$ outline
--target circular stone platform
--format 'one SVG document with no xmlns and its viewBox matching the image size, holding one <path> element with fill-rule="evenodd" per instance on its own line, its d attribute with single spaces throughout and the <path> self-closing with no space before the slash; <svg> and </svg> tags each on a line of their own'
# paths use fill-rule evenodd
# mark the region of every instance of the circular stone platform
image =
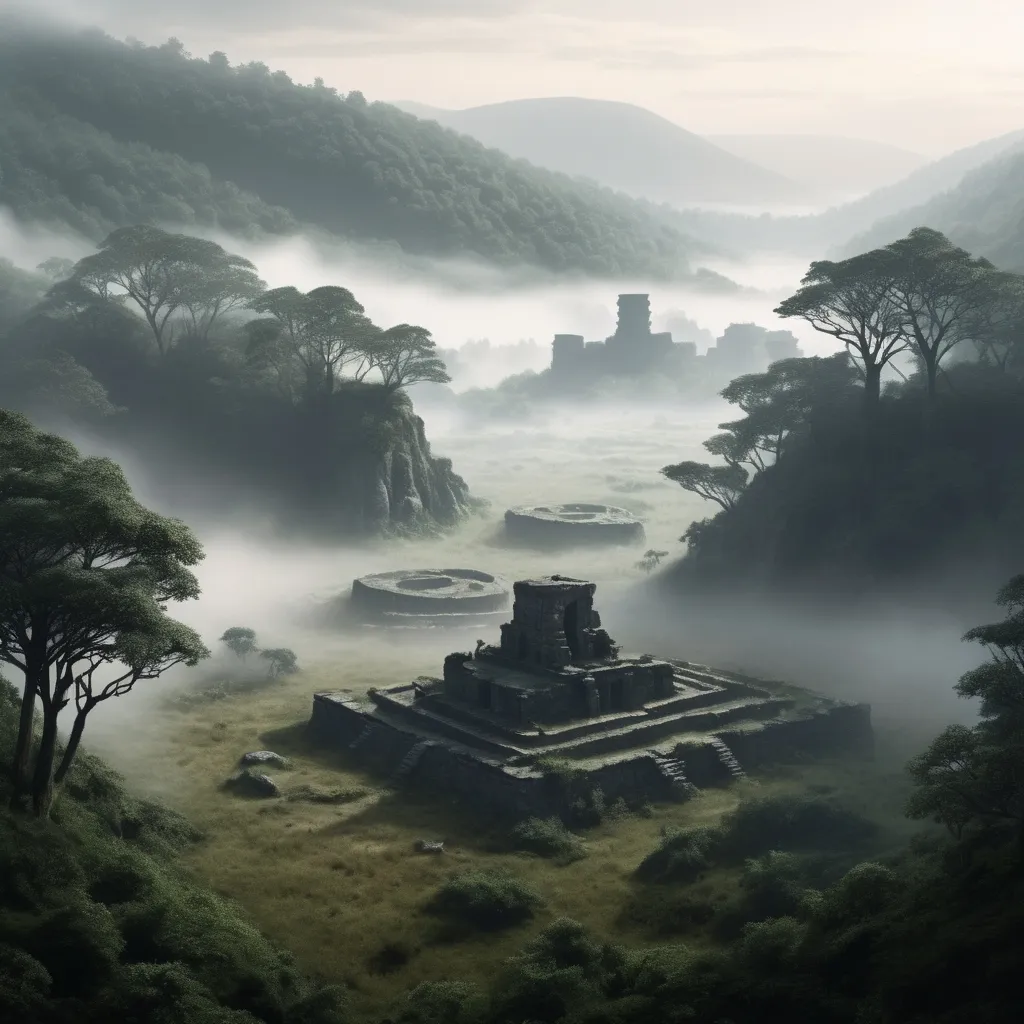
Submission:
<svg viewBox="0 0 1024 1024">
<path fill-rule="evenodd" d="M 520 506 L 509 509 L 505 514 L 506 534 L 511 538 L 532 543 L 557 544 L 633 543 L 644 540 L 644 529 L 640 520 L 625 509 L 605 505 L 576 503 L 551 505 Z"/>
<path fill-rule="evenodd" d="M 425 570 L 399 570 L 365 576 L 354 580 L 352 586 L 352 603 L 355 608 L 375 616 L 422 616 L 476 614 L 483 612 L 501 612 L 508 608 L 511 587 L 505 580 L 484 572 L 468 569 L 429 569 Z"/>
</svg>

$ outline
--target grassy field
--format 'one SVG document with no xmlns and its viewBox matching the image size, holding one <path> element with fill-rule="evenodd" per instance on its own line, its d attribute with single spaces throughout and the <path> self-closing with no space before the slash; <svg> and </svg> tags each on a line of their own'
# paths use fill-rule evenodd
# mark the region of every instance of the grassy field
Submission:
<svg viewBox="0 0 1024 1024">
<path fill-rule="evenodd" d="M 464 815 L 453 801 L 391 794 L 336 752 L 309 749 L 302 738 L 314 691 L 341 687 L 357 695 L 371 685 L 408 674 L 407 656 L 397 651 L 363 672 L 347 667 L 341 684 L 336 667 L 321 665 L 254 691 L 206 703 L 170 706 L 154 712 L 148 762 L 165 765 L 163 798 L 188 815 L 209 837 L 186 858 L 189 866 L 218 891 L 238 901 L 270 937 L 295 953 L 305 969 L 350 985 L 357 1010 L 382 1013 L 400 992 L 422 981 L 453 977 L 479 982 L 495 973 L 528 939 L 554 918 L 570 915 L 602 935 L 636 946 L 667 941 L 628 910 L 645 888 L 631 878 L 636 865 L 657 845 L 662 827 L 714 822 L 746 793 L 831 792 L 848 806 L 887 825 L 884 842 L 896 843 L 905 785 L 900 765 L 882 750 L 874 763 L 816 763 L 772 771 L 754 782 L 707 792 L 687 804 L 657 806 L 650 817 L 632 816 L 604 824 L 585 835 L 588 857 L 562 867 L 534 855 L 509 852 L 508 831 Z M 452 941 L 423 907 L 449 872 L 471 867 L 503 867 L 540 891 L 546 904 L 531 922 L 506 932 Z M 219 789 L 245 751 L 269 748 L 292 759 L 290 769 L 269 771 L 285 794 L 305 784 L 352 791 L 356 798 L 344 804 L 244 800 Z M 687 890 L 711 901 L 725 899 L 735 883 L 735 872 L 716 869 Z M 407 963 L 383 974 L 373 959 L 391 943 L 407 949 Z M 416 838 L 446 840 L 447 855 L 430 857 L 413 852 Z M 688 944 L 710 941 L 699 933 L 685 936 Z"/>
</svg>

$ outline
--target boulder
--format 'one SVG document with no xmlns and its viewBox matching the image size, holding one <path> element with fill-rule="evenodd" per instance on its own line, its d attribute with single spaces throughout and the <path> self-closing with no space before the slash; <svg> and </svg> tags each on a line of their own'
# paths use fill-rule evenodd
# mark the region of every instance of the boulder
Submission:
<svg viewBox="0 0 1024 1024">
<path fill-rule="evenodd" d="M 280 791 L 273 779 L 262 773 L 248 769 L 235 774 L 225 781 L 224 788 L 240 796 L 256 798 L 270 798 L 280 796 Z"/>
<path fill-rule="evenodd" d="M 289 767 L 290 763 L 289 759 L 272 751 L 266 750 L 259 750 L 246 753 L 242 757 L 239 762 L 241 766 L 262 765 L 276 767 L 282 769 Z"/>
</svg>

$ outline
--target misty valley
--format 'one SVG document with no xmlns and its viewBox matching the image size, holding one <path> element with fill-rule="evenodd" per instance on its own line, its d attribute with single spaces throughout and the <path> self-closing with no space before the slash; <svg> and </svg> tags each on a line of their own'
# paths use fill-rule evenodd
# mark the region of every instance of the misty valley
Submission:
<svg viewBox="0 0 1024 1024">
<path fill-rule="evenodd" d="M 929 158 L 914 147 L 829 134 L 693 132 L 632 103 L 552 95 L 451 109 L 431 94 L 387 104 L 326 85 L 315 46 L 286 70 L 120 37 L 144 22 L 122 8 L 109 35 L 59 6 L 0 14 L 0 1012 L 14 1022 L 205 1024 L 723 1024 L 1005 1024 L 1020 1019 L 1024 875 L 1024 132 L 1012 131 Z M 198 40 L 234 38 L 212 11 L 180 14 Z M 345 23 L 355 36 L 409 17 L 388 10 Z"/>
</svg>

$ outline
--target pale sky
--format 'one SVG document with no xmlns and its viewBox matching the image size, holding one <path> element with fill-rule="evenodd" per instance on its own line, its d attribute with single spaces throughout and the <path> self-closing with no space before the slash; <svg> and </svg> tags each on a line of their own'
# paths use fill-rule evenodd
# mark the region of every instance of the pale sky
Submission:
<svg viewBox="0 0 1024 1024">
<path fill-rule="evenodd" d="M 527 97 L 574 95 L 636 103 L 701 134 L 765 133 L 849 135 L 889 142 L 932 156 L 1024 127 L 1024 0 L 574 0 L 37 0 L 31 5 L 98 25 L 119 39 L 131 35 L 153 44 L 176 35 L 195 56 L 222 49 L 233 64 L 258 59 L 304 83 L 318 76 L 342 92 L 359 89 L 370 99 L 405 100 L 456 108 Z M 14 0 L 0 0 L 0 9 L 15 6 Z"/>
</svg>

